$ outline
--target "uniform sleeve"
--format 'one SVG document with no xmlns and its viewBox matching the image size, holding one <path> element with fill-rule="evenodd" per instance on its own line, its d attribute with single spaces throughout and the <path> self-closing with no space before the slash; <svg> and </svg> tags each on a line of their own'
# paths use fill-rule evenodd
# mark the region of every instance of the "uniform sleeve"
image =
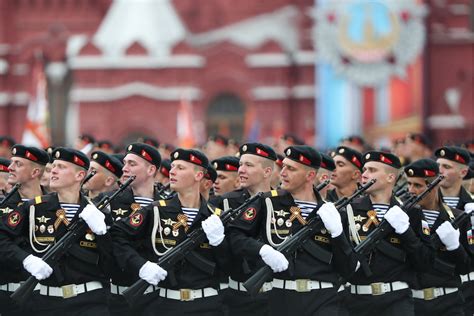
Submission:
<svg viewBox="0 0 474 316">
<path fill-rule="evenodd" d="M 460 231 L 460 247 L 452 252 L 454 261 L 456 265 L 456 272 L 460 274 L 466 274 L 470 272 L 472 263 L 474 262 L 474 246 L 472 233 L 473 233 L 470 220 L 469 220 L 459 227 Z"/>
<path fill-rule="evenodd" d="M 335 269 L 340 275 L 346 279 L 350 278 L 356 270 L 358 260 L 356 254 L 353 250 L 353 248 L 349 242 L 348 236 L 349 236 L 347 213 L 345 211 L 341 212 L 340 211 L 342 224 L 344 229 L 342 234 L 335 238 L 331 238 L 331 242 L 333 254 L 333 265 Z"/>
<path fill-rule="evenodd" d="M 102 271 L 107 275 L 107 272 L 112 270 L 114 263 L 113 250 L 112 239 L 111 234 L 109 229 L 106 234 L 102 235 L 96 235 L 97 245 L 98 250 L 100 256 L 99 265 Z M 106 214 L 106 223 L 108 226 L 111 222 L 110 214 Z"/>
<path fill-rule="evenodd" d="M 0 228 L 0 262 L 10 265 L 17 266 L 22 263 L 25 258 L 30 254 L 19 247 L 15 241 L 27 235 L 28 227 L 29 223 L 27 202 L 7 215 L 1 217 Z"/>
</svg>

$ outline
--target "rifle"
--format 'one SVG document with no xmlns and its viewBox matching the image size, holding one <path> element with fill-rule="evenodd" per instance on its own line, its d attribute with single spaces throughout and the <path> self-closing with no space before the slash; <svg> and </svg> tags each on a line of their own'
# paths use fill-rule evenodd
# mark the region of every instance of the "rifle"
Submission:
<svg viewBox="0 0 474 316">
<path fill-rule="evenodd" d="M 316 232 L 321 230 L 325 226 L 319 216 L 315 216 L 303 227 L 293 235 L 285 242 L 276 249 L 288 258 L 300 247 L 304 247 L 310 244 L 309 240 Z M 242 284 L 252 296 L 258 293 L 263 284 L 272 277 L 273 273 L 272 269 L 267 265 L 262 267 L 246 281 Z M 374 184 L 377 180 L 373 179 L 365 184 L 352 195 L 349 197 L 344 197 L 338 200 L 335 204 L 336 208 L 339 210 L 351 203 L 353 199 L 357 197 L 364 192 Z M 330 263 L 331 258 L 326 262 Z"/>
<path fill-rule="evenodd" d="M 83 185 L 84 187 L 84 184 L 88 182 L 97 172 L 96 170 L 92 170 L 83 180 L 81 184 L 81 185 L 81 189 Z"/>
<path fill-rule="evenodd" d="M 315 188 L 315 191 L 319 192 L 325 188 L 325 187 L 329 185 L 330 181 L 331 180 L 327 179 L 317 185 Z"/>
<path fill-rule="evenodd" d="M 376 246 L 378 242 L 394 230 L 389 223 L 384 219 L 366 238 L 366 239 L 357 245 L 354 250 L 359 257 L 361 257 L 367 254 Z M 425 191 L 418 195 L 412 196 L 408 199 L 403 207 L 407 211 L 416 205 L 444 179 L 444 175 L 439 175 L 436 179 L 429 183 Z"/>
<path fill-rule="evenodd" d="M 172 269 L 177 263 L 189 255 L 193 249 L 197 247 L 206 240 L 206 235 L 201 226 L 193 231 L 180 243 L 171 250 L 160 257 L 157 264 L 161 267 L 166 270 Z M 230 209 L 224 212 L 220 217 L 222 222 L 225 226 L 233 221 L 242 215 L 248 205 L 260 198 L 264 194 L 261 192 L 249 198 L 242 204 L 238 207 L 234 209 Z M 125 290 L 122 294 L 129 304 L 132 305 L 143 294 L 150 284 L 146 281 L 142 279 L 139 279 L 132 285 Z"/>
<path fill-rule="evenodd" d="M 70 226 L 64 236 L 45 253 L 42 258 L 46 263 L 53 267 L 59 262 L 59 261 L 77 241 L 80 238 L 86 233 L 88 226 L 83 219 L 80 218 Z M 10 297 L 21 306 L 25 303 L 35 288 L 39 281 L 34 276 L 30 276 Z M 132 176 L 123 184 L 112 195 L 103 197 L 98 204 L 97 208 L 100 210 L 104 209 L 114 198 L 128 187 L 135 178 L 135 176 Z"/>
<path fill-rule="evenodd" d="M 3 207 L 14 194 L 18 191 L 22 184 L 18 183 L 13 186 L 13 187 L 2 200 L 0 203 L 0 207 Z"/>
</svg>

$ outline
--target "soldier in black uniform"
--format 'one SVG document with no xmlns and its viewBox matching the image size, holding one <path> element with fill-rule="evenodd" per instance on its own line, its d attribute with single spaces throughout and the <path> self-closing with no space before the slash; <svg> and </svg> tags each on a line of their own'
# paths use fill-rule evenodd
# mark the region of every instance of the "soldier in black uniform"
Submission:
<svg viewBox="0 0 474 316">
<path fill-rule="evenodd" d="M 177 149 L 171 154 L 172 166 L 170 174 L 171 188 L 178 194 L 170 200 L 161 200 L 154 202 L 149 206 L 138 210 L 126 218 L 116 223 L 113 228 L 114 251 L 121 266 L 129 268 L 150 284 L 147 291 L 156 293 L 160 297 L 147 304 L 144 315 L 222 315 L 220 300 L 218 296 L 218 284 L 217 270 L 204 272 L 200 262 L 185 258 L 170 270 L 166 271 L 156 263 L 160 257 L 182 241 L 197 228 L 202 226 L 209 241 L 202 244 L 194 251 L 198 256 L 211 263 L 219 263 L 219 259 L 224 259 L 227 252 L 223 225 L 219 218 L 213 213 L 219 211 L 207 204 L 199 192 L 200 183 L 205 174 L 209 162 L 205 155 L 195 150 Z M 140 255 L 133 249 L 132 240 L 138 240 L 143 242 L 145 252 Z"/>
<path fill-rule="evenodd" d="M 171 167 L 171 161 L 168 159 L 163 159 L 161 162 L 160 168 L 155 177 L 155 184 L 159 185 L 160 187 L 165 186 L 169 184 L 169 174 Z"/>
<path fill-rule="evenodd" d="M 317 174 L 314 185 L 317 186 L 321 183 L 327 180 L 331 179 L 332 174 L 336 168 L 335 163 L 332 157 L 324 153 L 320 152 L 321 158 L 321 162 L 320 167 Z M 325 201 L 328 198 L 327 193 L 332 189 L 332 185 L 328 184 L 330 185 L 328 185 L 318 192 Z"/>
<path fill-rule="evenodd" d="M 384 219 L 393 228 L 394 232 L 385 237 L 367 257 L 361 259 L 367 261 L 371 274 L 365 269 L 359 269 L 350 280 L 350 295 L 348 299 L 349 315 L 373 315 L 374 311 L 381 315 L 414 315 L 414 307 L 410 285 L 415 283 L 416 271 L 426 270 L 431 264 L 433 250 L 428 236 L 422 233 L 422 211 L 415 208 L 404 212 L 392 193 L 401 165 L 399 159 L 391 153 L 375 151 L 365 153 L 364 159 L 364 171 L 362 175 L 362 182 L 366 183 L 372 179 L 377 179 L 376 183 L 366 191 L 368 195 L 354 201 L 346 207 L 351 234 L 351 239 L 357 244 L 364 240 Z"/>
<path fill-rule="evenodd" d="M 361 178 L 362 166 L 362 154 L 354 149 L 347 147 L 341 146 L 331 153 L 336 167 L 331 177 L 331 184 L 334 188 L 328 194 L 328 201 L 336 201 L 342 197 L 347 197 L 353 194 L 357 189 Z"/>
<path fill-rule="evenodd" d="M 214 198 L 210 202 L 225 210 L 238 208 L 248 198 L 255 195 L 260 192 L 266 192 L 271 190 L 270 182 L 275 162 L 277 158 L 276 154 L 272 148 L 266 145 L 258 143 L 246 143 L 241 146 L 239 151 L 240 155 L 238 174 L 241 185 L 241 189 Z M 230 254 L 232 265 L 228 269 L 222 272 L 228 273 L 229 290 L 224 300 L 229 308 L 229 315 L 268 315 L 268 293 L 271 289 L 271 282 L 268 282 L 263 285 L 261 291 L 254 297 L 250 296 L 242 285 L 263 263 L 245 260 L 240 256 L 236 256 L 232 249 Z"/>
<path fill-rule="evenodd" d="M 12 187 L 8 182 L 9 170 L 8 168 L 11 163 L 11 160 L 4 158 L 0 158 L 0 196 L 6 195 L 8 191 L 9 192 Z"/>
<path fill-rule="evenodd" d="M 0 136 L 0 157 L 9 159 L 11 156 L 11 149 L 16 143 L 14 139 L 12 137 L 8 136 Z"/>
<path fill-rule="evenodd" d="M 424 234 L 428 235 L 435 232 L 440 237 L 441 243 L 434 245 L 436 252 L 433 266 L 417 274 L 417 279 L 412 291 L 415 303 L 415 315 L 464 315 L 462 294 L 460 290 L 461 283 L 460 274 L 465 274 L 469 269 L 469 258 L 464 247 L 460 242 L 460 231 L 452 226 L 449 221 L 460 215 L 461 211 L 455 209 L 451 210 L 441 199 L 437 187 L 423 198 L 419 204 L 422 209 L 424 217 L 422 224 Z M 406 166 L 404 170 L 407 177 L 409 193 L 418 195 L 425 191 L 428 184 L 439 175 L 439 167 L 433 159 L 420 159 Z M 461 227 L 464 237 L 466 234 L 466 227 Z"/>
<path fill-rule="evenodd" d="M 212 197 L 214 195 L 211 189 L 212 189 L 213 185 L 217 178 L 217 173 L 213 166 L 209 165 L 207 168 L 206 173 L 200 184 L 200 194 L 203 196 L 205 200 L 209 200 L 210 196 Z"/>
<path fill-rule="evenodd" d="M 86 200 L 80 192 L 80 186 L 89 166 L 89 160 L 82 152 L 68 148 L 57 148 L 53 154 L 55 158 L 51 175 L 51 187 L 56 193 L 35 197 L 2 218 L 0 226 L 0 256 L 3 266 L 11 266 L 17 269 L 11 277 L 19 277 L 20 281 L 30 274 L 40 281 L 37 292 L 32 297 L 30 306 L 34 315 L 108 315 L 104 285 L 108 284 L 105 274 L 111 262 L 111 243 L 106 227 L 104 214 Z M 69 226 L 76 222 L 81 217 L 89 227 L 87 233 L 52 267 L 40 258 L 56 242 L 65 234 Z"/>
<path fill-rule="evenodd" d="M 265 194 L 262 199 L 247 209 L 241 218 L 230 226 L 229 233 L 232 250 L 236 255 L 245 257 L 253 261 L 263 260 L 275 273 L 269 303 L 270 315 L 339 315 L 341 307 L 338 293 L 342 288 L 339 279 L 341 275 L 348 278 L 356 268 L 357 261 L 353 255 L 352 249 L 344 232 L 340 214 L 332 203 L 325 204 L 318 192 L 314 191 L 313 185 L 321 160 L 320 153 L 308 146 L 291 146 L 286 149 L 281 173 L 282 183 L 281 190 L 273 190 Z M 309 242 L 314 242 L 315 253 L 310 253 L 305 250 L 299 250 L 289 259 L 291 269 L 287 270 L 289 262 L 281 253 L 274 249 L 283 243 L 305 225 L 310 218 L 320 215 L 325 227 L 313 236 Z"/>
<path fill-rule="evenodd" d="M 463 148 L 451 146 L 447 146 L 436 149 L 435 153 L 441 174 L 446 177 L 440 184 L 440 190 L 443 200 L 449 207 L 461 210 L 466 210 L 466 205 L 474 202 L 473 197 L 465 189 L 462 185 L 462 180 L 468 172 L 468 168 L 470 160 L 469 152 Z M 468 273 L 461 276 L 463 284 L 462 288 L 466 303 L 465 308 L 466 315 L 470 315 L 474 314 L 474 259 L 472 259 L 471 269 Z M 471 218 L 472 224 L 467 236 L 469 248 L 467 249 L 471 257 L 474 258 L 474 241 L 473 237 L 474 229 L 474 214 Z"/>
<path fill-rule="evenodd" d="M 96 172 L 82 187 L 83 189 L 88 191 L 88 197 L 94 199 L 101 193 L 113 191 L 118 189 L 118 181 L 122 175 L 123 163 L 101 151 L 96 151 L 91 154 L 91 159 L 89 172 Z"/>
<path fill-rule="evenodd" d="M 281 182 L 280 173 L 283 166 L 283 164 L 282 162 L 284 158 L 282 155 L 278 154 L 277 155 L 277 159 L 275 162 L 275 166 L 272 174 L 271 185 L 272 189 L 276 189 L 280 187 Z"/>
<path fill-rule="evenodd" d="M 232 156 L 225 156 L 214 160 L 211 162 L 217 173 L 217 178 L 213 186 L 215 195 L 218 196 L 236 190 L 240 187 L 240 181 L 238 175 L 239 162 L 239 158 Z"/>
<path fill-rule="evenodd" d="M 112 219 L 116 222 L 123 218 L 128 218 L 129 215 L 156 200 L 160 199 L 158 191 L 154 184 L 155 177 L 160 167 L 161 157 L 157 149 L 150 145 L 142 143 L 133 143 L 127 146 L 126 155 L 123 160 L 124 163 L 122 180 L 125 181 L 131 176 L 137 176 L 131 185 L 112 201 L 110 205 Z M 142 302 L 137 302 L 133 309 L 126 302 L 121 295 L 126 288 L 135 282 L 138 278 L 137 273 L 122 269 L 119 265 L 115 264 L 110 271 L 111 278 L 109 302 L 110 315 L 127 315 L 140 313 L 149 297 L 144 297 Z M 138 243 L 135 247 L 140 252 Z"/>
</svg>

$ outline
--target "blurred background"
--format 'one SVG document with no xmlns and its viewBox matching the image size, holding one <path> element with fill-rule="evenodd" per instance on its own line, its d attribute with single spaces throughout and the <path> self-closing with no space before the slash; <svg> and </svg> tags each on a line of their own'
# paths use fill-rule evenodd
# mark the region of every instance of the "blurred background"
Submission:
<svg viewBox="0 0 474 316">
<path fill-rule="evenodd" d="M 473 138 L 474 124 L 473 88 L 474 70 L 474 0 L 380 0 L 376 1 L 288 0 L 0 0 L 0 135 L 10 135 L 18 141 L 44 147 L 51 145 L 72 145 L 79 135 L 90 134 L 97 140 L 109 140 L 120 147 L 141 137 L 152 137 L 164 143 L 191 146 L 204 144 L 208 137 L 217 133 L 239 141 L 259 141 L 271 144 L 285 133 L 292 133 L 306 142 L 322 149 L 337 145 L 341 139 L 350 135 L 359 135 L 374 146 L 389 146 L 408 133 L 423 133 L 435 145 L 464 142 Z"/>
</svg>

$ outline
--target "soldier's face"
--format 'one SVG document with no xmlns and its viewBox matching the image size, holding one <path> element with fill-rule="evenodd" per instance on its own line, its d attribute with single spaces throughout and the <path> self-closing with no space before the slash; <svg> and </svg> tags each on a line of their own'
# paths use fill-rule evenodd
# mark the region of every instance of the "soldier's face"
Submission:
<svg viewBox="0 0 474 316">
<path fill-rule="evenodd" d="M 40 181 L 40 184 L 45 187 L 49 187 L 50 181 L 50 177 L 51 173 L 52 165 L 51 163 L 48 163 L 45 167 L 43 174 Z"/>
<path fill-rule="evenodd" d="M 176 160 L 171 163 L 170 176 L 170 188 L 177 192 L 181 192 L 187 188 L 193 187 L 196 183 L 199 184 L 204 175 L 203 176 L 203 171 L 199 169 L 196 165 L 182 160 Z"/>
<path fill-rule="evenodd" d="M 89 173 L 95 171 L 96 171 L 96 174 L 85 183 L 83 187 L 84 189 L 89 190 L 99 191 L 105 188 L 105 182 L 108 176 L 106 172 L 102 166 L 95 161 L 91 161 L 90 164 Z"/>
<path fill-rule="evenodd" d="M 336 167 L 331 176 L 331 184 L 337 188 L 341 188 L 344 186 L 357 179 L 353 179 L 354 175 L 355 169 L 345 158 L 339 155 L 333 157 Z"/>
<path fill-rule="evenodd" d="M 408 189 L 409 193 L 410 193 L 417 196 L 421 194 L 422 192 L 426 190 L 427 186 L 427 183 L 425 178 L 419 177 L 407 177 L 407 181 Z M 424 206 L 434 199 L 437 193 L 437 189 L 433 190 L 429 193 L 421 200 L 419 204 L 423 207 Z"/>
<path fill-rule="evenodd" d="M 9 172 L 8 183 L 12 185 L 19 183 L 23 184 L 27 182 L 32 179 L 33 163 L 25 158 L 15 157 L 11 157 L 11 163 L 9 166 Z"/>
<path fill-rule="evenodd" d="M 375 184 L 370 187 L 366 192 L 369 193 L 380 191 L 385 189 L 389 184 L 390 179 L 393 175 L 391 176 L 387 171 L 383 163 L 370 161 L 366 163 L 365 162 L 362 177 L 362 183 L 365 184 L 373 179 L 377 180 Z"/>
<path fill-rule="evenodd" d="M 304 189 L 304 186 L 307 181 L 308 169 L 303 166 L 303 165 L 292 160 L 287 158 L 283 159 L 283 167 L 280 173 L 281 183 L 281 188 L 290 192 L 291 193 L 295 193 L 300 191 Z"/>
<path fill-rule="evenodd" d="M 239 163 L 239 167 L 238 172 L 239 176 L 240 184 L 242 188 L 249 188 L 253 186 L 259 185 L 260 183 L 264 181 L 265 171 L 261 161 L 261 160 L 266 158 L 261 158 L 255 155 L 249 154 L 245 154 L 241 156 Z"/>
<path fill-rule="evenodd" d="M 281 182 L 281 177 L 280 175 L 282 168 L 280 168 L 276 163 L 275 165 L 275 169 L 274 167 L 271 179 L 271 186 L 272 188 L 276 188 L 280 186 Z"/>
<path fill-rule="evenodd" d="M 239 181 L 237 172 L 229 171 L 224 171 L 218 170 L 217 173 L 217 178 L 213 186 L 215 195 L 222 195 L 228 192 L 230 192 L 237 189 L 239 185 L 238 184 Z"/>
<path fill-rule="evenodd" d="M 122 169 L 123 172 L 122 181 L 127 181 L 130 176 L 136 176 L 136 179 L 132 182 L 132 186 L 134 187 L 145 182 L 150 176 L 154 176 L 154 174 L 150 174 L 149 170 L 150 164 L 148 163 L 142 158 L 134 154 L 129 153 L 125 156 L 123 161 L 124 165 Z"/>
<path fill-rule="evenodd" d="M 80 183 L 86 174 L 86 170 L 80 170 L 72 163 L 60 160 L 55 160 L 52 165 L 50 181 L 50 189 L 55 190 L 70 187 Z"/>
<path fill-rule="evenodd" d="M 447 159 L 443 158 L 438 158 L 437 161 L 439 168 L 440 174 L 445 177 L 440 183 L 441 188 L 449 188 L 457 183 L 461 182 L 464 175 L 461 171 L 463 167 L 462 165 Z"/>
</svg>

